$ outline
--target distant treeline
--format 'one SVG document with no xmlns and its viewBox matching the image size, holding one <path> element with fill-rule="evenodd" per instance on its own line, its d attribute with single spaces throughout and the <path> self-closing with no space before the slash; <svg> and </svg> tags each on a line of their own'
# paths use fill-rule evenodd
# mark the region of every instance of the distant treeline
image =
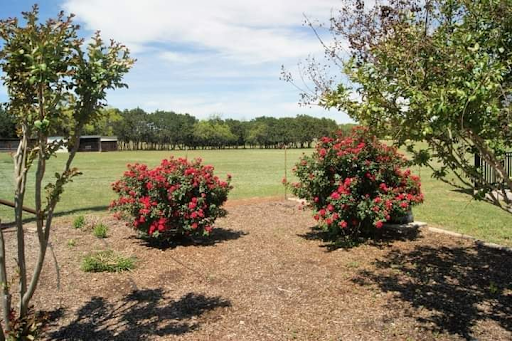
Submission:
<svg viewBox="0 0 512 341">
<path fill-rule="evenodd" d="M 206 120 L 199 120 L 192 115 L 158 110 L 150 114 L 139 108 L 121 111 L 114 108 L 107 108 L 99 121 L 84 127 L 83 135 L 92 135 L 117 136 L 120 149 L 131 150 L 151 150 L 223 148 L 278 148 L 285 145 L 292 148 L 310 148 L 314 140 L 322 136 L 331 135 L 340 130 L 347 133 L 355 124 L 348 124 L 338 125 L 334 120 L 325 118 L 317 118 L 306 115 L 279 118 L 269 117 L 258 117 L 249 121 L 242 121 L 234 119 L 224 119 L 214 116 Z M 2 127 L 0 122 L 0 137 L 6 137 L 15 136 L 15 129 L 10 120 L 10 126 Z M 65 124 L 57 124 L 52 130 L 52 135 L 59 135 L 66 129 Z M 0 116 L 6 115 L 0 108 Z M 5 116 L 3 122 L 8 122 Z"/>
</svg>

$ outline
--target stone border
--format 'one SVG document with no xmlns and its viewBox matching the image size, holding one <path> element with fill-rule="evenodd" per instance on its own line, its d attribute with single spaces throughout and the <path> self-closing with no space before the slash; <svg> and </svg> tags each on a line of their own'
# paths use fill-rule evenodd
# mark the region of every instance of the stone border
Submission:
<svg viewBox="0 0 512 341">
<path fill-rule="evenodd" d="M 509 247 L 501 245 L 495 243 L 487 242 L 483 241 L 471 236 L 454 232 L 445 230 L 443 229 L 432 227 L 428 227 L 429 232 L 444 234 L 460 238 L 474 241 L 474 243 L 478 246 L 486 247 L 495 249 L 512 253 L 512 247 Z"/>
<path fill-rule="evenodd" d="M 408 224 L 384 224 L 384 227 L 394 229 L 399 231 L 403 231 L 416 229 L 426 229 L 430 232 L 434 233 L 443 234 L 458 238 L 470 240 L 474 242 L 478 246 L 491 248 L 512 253 L 512 247 L 509 247 L 493 243 L 483 241 L 471 236 L 455 232 L 446 230 L 440 228 L 432 227 L 428 226 L 428 224 L 424 222 L 415 221 Z"/>
</svg>

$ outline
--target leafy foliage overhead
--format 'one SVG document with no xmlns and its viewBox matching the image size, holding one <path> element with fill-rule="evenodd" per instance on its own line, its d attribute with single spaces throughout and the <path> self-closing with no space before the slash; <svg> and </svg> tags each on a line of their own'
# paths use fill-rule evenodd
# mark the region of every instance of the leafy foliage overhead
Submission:
<svg viewBox="0 0 512 341">
<path fill-rule="evenodd" d="M 477 198 L 485 199 L 510 211 L 511 203 L 504 194 L 505 187 L 512 188 L 512 180 L 503 167 L 504 153 L 512 148 L 512 118 L 511 111 L 512 85 L 512 2 L 507 0 L 391 0 L 368 7 L 363 0 L 345 0 L 342 8 L 331 20 L 331 30 L 334 39 L 331 45 L 326 45 L 326 53 L 341 69 L 346 81 L 339 83 L 310 71 L 319 69 L 314 60 L 306 71 L 318 86 L 318 92 L 303 95 L 306 100 L 317 101 L 325 107 L 345 111 L 354 119 L 380 133 L 392 137 L 398 144 L 408 146 L 417 164 L 431 166 L 435 176 L 462 188 L 472 190 Z M 481 169 L 473 164 L 473 156 L 478 153 L 497 175 L 498 182 L 494 183 L 484 177 Z M 426 141 L 429 148 L 417 148 L 417 141 Z"/>
</svg>

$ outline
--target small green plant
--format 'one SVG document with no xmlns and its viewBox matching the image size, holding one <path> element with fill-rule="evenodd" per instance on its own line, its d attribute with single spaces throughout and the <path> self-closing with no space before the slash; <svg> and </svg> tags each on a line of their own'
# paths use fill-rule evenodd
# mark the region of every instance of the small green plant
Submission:
<svg viewBox="0 0 512 341">
<path fill-rule="evenodd" d="M 102 251 L 96 252 L 85 257 L 82 262 L 81 269 L 86 272 L 117 272 L 128 271 L 134 269 L 135 265 L 135 259 L 132 257 L 124 257 L 115 253 L 115 252 L 111 250 Z"/>
<path fill-rule="evenodd" d="M 106 225 L 100 223 L 93 228 L 93 235 L 98 238 L 107 238 L 108 228 Z"/>
<path fill-rule="evenodd" d="M 359 262 L 355 261 L 352 261 L 348 263 L 347 266 L 347 267 L 352 268 L 358 268 L 360 266 Z"/>
<path fill-rule="evenodd" d="M 74 239 L 69 239 L 67 243 L 68 248 L 69 247 L 73 247 L 76 246 L 76 240 Z"/>
<path fill-rule="evenodd" d="M 491 295 L 495 295 L 500 292 L 500 289 L 497 284 L 493 281 L 491 281 L 489 287 L 489 291 Z"/>
<path fill-rule="evenodd" d="M 76 229 L 80 229 L 84 227 L 86 223 L 85 218 L 83 215 L 80 215 L 75 218 L 73 222 L 73 227 Z"/>
</svg>

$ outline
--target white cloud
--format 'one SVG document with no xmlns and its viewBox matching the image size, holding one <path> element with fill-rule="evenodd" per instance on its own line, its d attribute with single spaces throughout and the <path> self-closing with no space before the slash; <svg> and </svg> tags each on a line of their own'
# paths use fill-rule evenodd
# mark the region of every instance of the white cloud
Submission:
<svg viewBox="0 0 512 341">
<path fill-rule="evenodd" d="M 206 60 L 205 59 L 205 57 L 198 54 L 187 53 L 183 53 L 168 51 L 164 51 L 159 54 L 159 56 L 162 60 L 173 63 L 185 63 L 183 64 L 195 63 Z"/>
<path fill-rule="evenodd" d="M 86 29 L 102 31 L 102 36 L 120 41 L 130 47 L 138 61 L 125 79 L 131 88 L 109 93 L 109 104 L 124 109 L 139 106 L 148 111 L 159 109 L 192 114 L 200 118 L 206 118 L 215 113 L 222 113 L 226 118 L 251 119 L 257 116 L 294 116 L 298 114 L 307 114 L 319 117 L 326 116 L 341 122 L 350 121 L 345 114 L 320 108 L 307 108 L 298 106 L 299 94 L 292 85 L 279 80 L 281 64 L 291 66 L 310 55 L 323 56 L 323 48 L 310 28 L 302 26 L 304 15 L 327 23 L 332 9 L 340 6 L 339 0 L 157 0 L 64 0 L 64 10 L 77 14 L 76 18 Z"/>
<path fill-rule="evenodd" d="M 228 58 L 250 63 L 266 62 L 301 57 L 311 53 L 321 51 L 321 46 L 311 32 L 300 28 L 304 13 L 313 18 L 328 19 L 331 9 L 339 5 L 339 0 L 310 0 L 306 1 L 284 0 L 246 0 L 242 1 L 232 0 L 201 0 L 179 1 L 155 0 L 67 0 L 64 5 L 65 9 L 76 14 L 78 20 L 84 22 L 86 27 L 93 30 L 100 29 L 106 37 L 118 40 L 126 44 L 139 53 L 150 43 L 170 43 L 192 48 L 209 49 Z"/>
</svg>

